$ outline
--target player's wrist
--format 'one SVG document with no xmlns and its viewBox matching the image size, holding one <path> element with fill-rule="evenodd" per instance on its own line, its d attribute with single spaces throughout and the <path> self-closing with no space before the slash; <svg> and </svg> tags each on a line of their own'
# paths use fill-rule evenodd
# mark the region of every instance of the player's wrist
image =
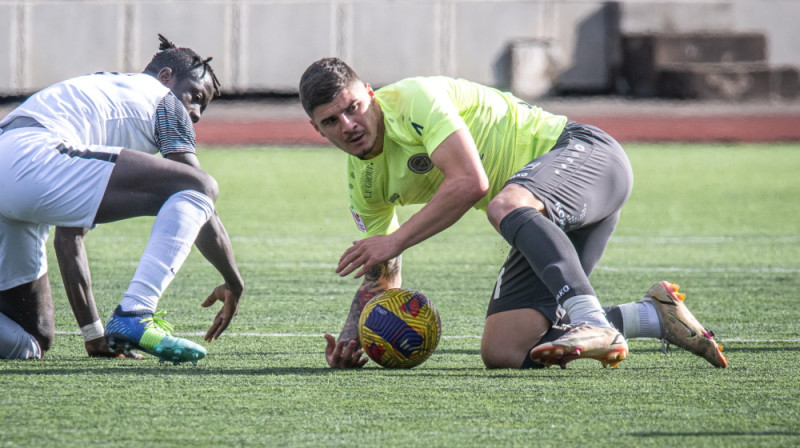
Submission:
<svg viewBox="0 0 800 448">
<path fill-rule="evenodd" d="M 104 327 L 101 321 L 99 319 L 95 321 L 80 328 L 81 333 L 85 342 L 91 341 L 97 339 L 104 337 Z"/>
<path fill-rule="evenodd" d="M 235 294 L 240 295 L 243 293 L 244 287 L 243 281 L 240 280 L 236 282 L 226 282 L 225 285 L 228 290 Z"/>
</svg>

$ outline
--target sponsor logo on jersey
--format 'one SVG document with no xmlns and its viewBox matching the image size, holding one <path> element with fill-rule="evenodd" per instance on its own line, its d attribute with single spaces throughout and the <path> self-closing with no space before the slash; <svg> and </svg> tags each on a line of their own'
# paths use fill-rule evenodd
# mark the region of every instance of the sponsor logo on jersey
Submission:
<svg viewBox="0 0 800 448">
<path fill-rule="evenodd" d="M 362 218 L 356 211 L 351 208 L 350 209 L 351 213 L 354 219 L 358 229 L 363 233 L 367 233 L 367 228 Z"/>
<path fill-rule="evenodd" d="M 374 164 L 370 163 L 366 168 L 364 175 L 363 182 L 363 197 L 368 199 L 372 197 L 373 177 L 374 171 Z"/>
<path fill-rule="evenodd" d="M 408 168 L 413 172 L 419 174 L 423 174 L 428 172 L 432 170 L 433 164 L 430 158 L 427 153 L 419 153 L 409 158 L 408 163 Z"/>
</svg>

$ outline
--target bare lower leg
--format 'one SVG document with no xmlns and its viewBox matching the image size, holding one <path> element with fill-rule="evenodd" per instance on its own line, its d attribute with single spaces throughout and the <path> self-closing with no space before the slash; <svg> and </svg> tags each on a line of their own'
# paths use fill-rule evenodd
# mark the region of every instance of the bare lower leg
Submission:
<svg viewBox="0 0 800 448">
<path fill-rule="evenodd" d="M 24 330 L 35 338 L 44 353 L 52 347 L 55 332 L 54 317 L 54 310 L 48 276 L 45 274 L 37 280 L 5 290 L 0 292 L 0 312 L 18 324 Z"/>
</svg>

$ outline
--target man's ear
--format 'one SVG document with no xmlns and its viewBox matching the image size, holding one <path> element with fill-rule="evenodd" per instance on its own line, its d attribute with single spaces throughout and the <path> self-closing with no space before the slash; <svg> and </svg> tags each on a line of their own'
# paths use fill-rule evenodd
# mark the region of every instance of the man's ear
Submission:
<svg viewBox="0 0 800 448">
<path fill-rule="evenodd" d="M 156 77 L 162 84 L 167 85 L 172 78 L 172 69 L 168 67 L 164 67 L 157 73 Z"/>
<path fill-rule="evenodd" d="M 365 87 L 371 99 L 374 99 L 375 97 L 375 93 L 370 84 L 369 83 L 365 83 Z"/>
</svg>

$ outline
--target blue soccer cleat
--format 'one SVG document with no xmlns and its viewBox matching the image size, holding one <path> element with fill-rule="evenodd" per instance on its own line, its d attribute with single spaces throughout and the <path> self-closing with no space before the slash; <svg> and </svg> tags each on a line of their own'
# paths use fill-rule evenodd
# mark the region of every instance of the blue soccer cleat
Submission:
<svg viewBox="0 0 800 448">
<path fill-rule="evenodd" d="M 161 362 L 170 361 L 176 365 L 180 363 L 189 361 L 196 365 L 197 361 L 207 356 L 205 348 L 189 340 L 172 336 L 173 326 L 160 317 L 167 312 L 163 311 L 153 314 L 144 314 L 132 312 L 125 312 L 118 306 L 105 326 L 105 336 L 112 351 L 116 352 L 120 347 L 126 355 L 133 349 L 139 349 L 159 358 Z"/>
</svg>

